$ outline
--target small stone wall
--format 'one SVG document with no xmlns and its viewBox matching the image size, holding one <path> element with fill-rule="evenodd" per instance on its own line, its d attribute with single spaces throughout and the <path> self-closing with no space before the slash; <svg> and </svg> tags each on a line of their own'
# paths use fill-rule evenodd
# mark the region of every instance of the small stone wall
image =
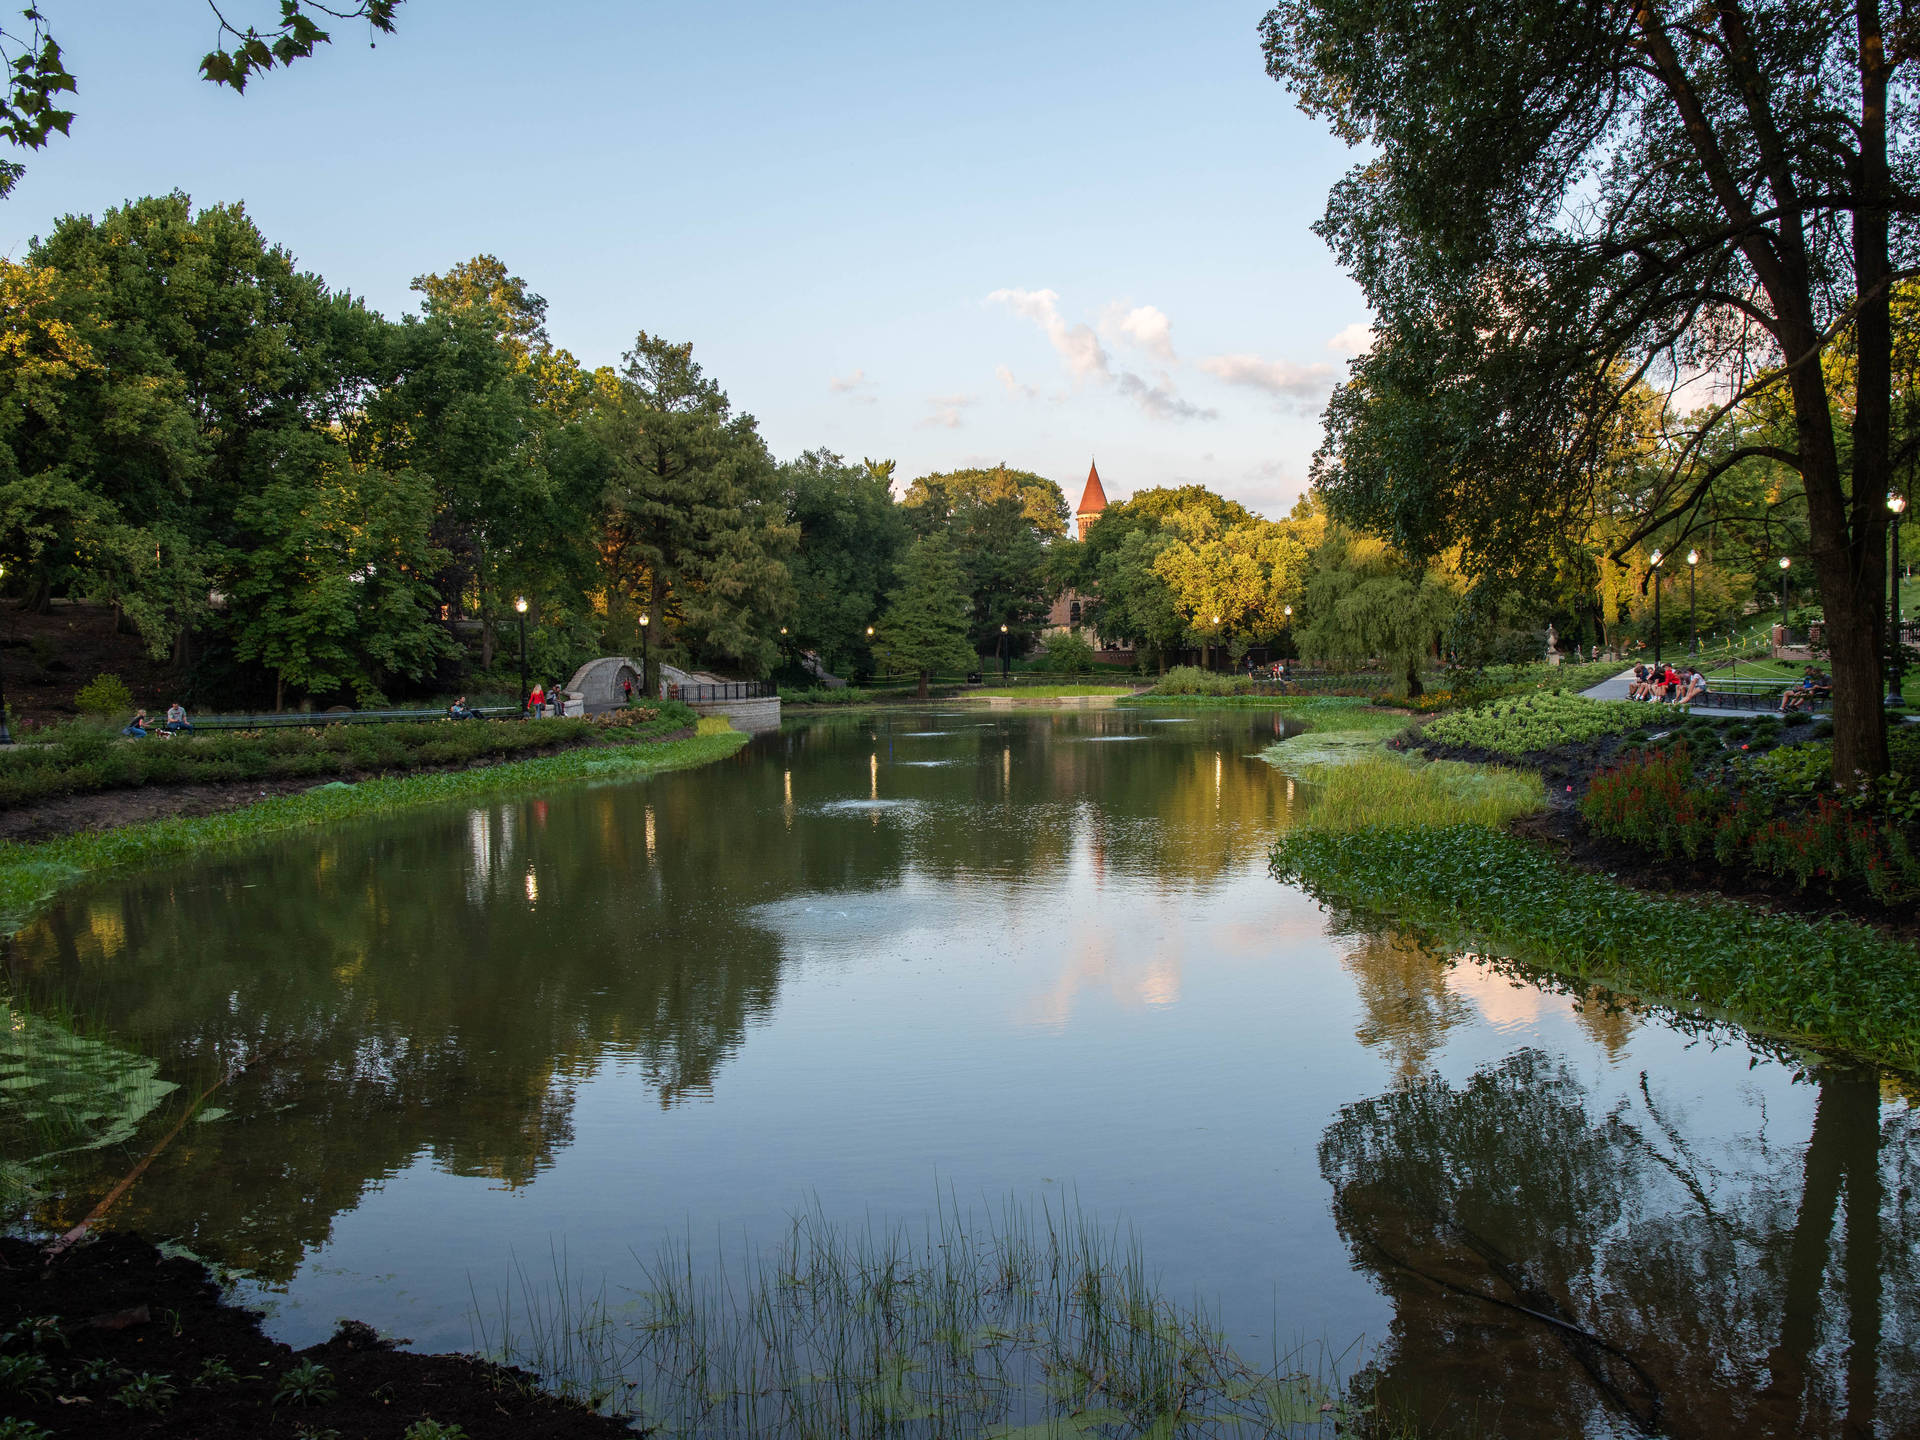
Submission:
<svg viewBox="0 0 1920 1440">
<path fill-rule="evenodd" d="M 690 706 L 702 716 L 721 715 L 727 716 L 734 729 L 744 733 L 754 734 L 778 729 L 781 721 L 780 700 L 776 696 L 757 699 L 698 703 Z"/>
</svg>

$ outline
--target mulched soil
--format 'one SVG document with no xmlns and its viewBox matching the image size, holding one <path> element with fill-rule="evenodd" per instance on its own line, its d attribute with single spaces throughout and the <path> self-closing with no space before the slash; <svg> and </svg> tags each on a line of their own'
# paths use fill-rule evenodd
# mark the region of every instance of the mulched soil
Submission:
<svg viewBox="0 0 1920 1440">
<path fill-rule="evenodd" d="M 1800 890 L 1788 879 L 1726 869 L 1708 860 L 1667 859 L 1587 830 L 1577 809 L 1593 774 L 1625 751 L 1644 747 L 1621 736 L 1610 736 L 1515 757 L 1473 747 L 1418 743 L 1414 748 L 1431 758 L 1468 761 L 1534 770 L 1541 775 L 1548 795 L 1548 810 L 1515 822 L 1514 830 L 1546 843 L 1571 865 L 1609 876 L 1635 888 L 1653 892 L 1731 899 L 1763 910 L 1859 921 L 1909 940 L 1920 940 L 1920 918 L 1911 906 L 1887 907 L 1863 891 L 1837 896 Z"/>
<path fill-rule="evenodd" d="M 36 1423 L 54 1436 L 129 1440 L 159 1436 L 215 1440 L 239 1437 L 336 1437 L 340 1440 L 400 1440 L 410 1424 L 425 1420 L 460 1429 L 471 1440 L 543 1440 L 547 1437 L 632 1436 L 629 1426 L 543 1393 L 534 1375 L 462 1355 L 423 1355 L 401 1351 L 358 1322 L 344 1322 L 329 1342 L 296 1352 L 262 1334 L 257 1313 L 226 1302 L 208 1270 L 190 1259 L 168 1258 L 136 1235 L 109 1233 L 85 1240 L 49 1267 L 40 1248 L 24 1240 L 0 1238 L 0 1358 L 38 1353 L 48 1368 L 38 1381 L 0 1394 L 0 1414 Z M 305 1361 L 325 1367 L 333 1398 L 302 1405 L 281 1391 L 287 1374 Z M 128 1383 L 146 1375 L 158 1408 L 129 1403 Z M 22 1324 L 52 1318 L 36 1343 L 20 1335 Z M 216 1361 L 236 1378 L 205 1372 Z"/>
<path fill-rule="evenodd" d="M 111 607 L 61 602 L 42 615 L 24 611 L 12 604 L 0 605 L 0 672 L 4 677 L 4 697 L 17 719 L 37 724 L 74 717 L 73 694 L 101 673 L 116 674 L 132 689 L 136 703 L 151 708 L 167 704 L 173 682 L 170 661 L 150 659 L 139 636 L 117 632 Z"/>
</svg>

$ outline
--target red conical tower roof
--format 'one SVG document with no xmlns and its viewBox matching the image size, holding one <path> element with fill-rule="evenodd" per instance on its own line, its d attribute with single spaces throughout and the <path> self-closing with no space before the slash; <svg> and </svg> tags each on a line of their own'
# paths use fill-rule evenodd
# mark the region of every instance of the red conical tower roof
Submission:
<svg viewBox="0 0 1920 1440">
<path fill-rule="evenodd" d="M 1080 503 L 1076 511 L 1076 516 L 1088 517 L 1100 514 L 1107 506 L 1108 502 L 1098 473 L 1097 464 L 1091 464 L 1087 481 Z"/>
</svg>

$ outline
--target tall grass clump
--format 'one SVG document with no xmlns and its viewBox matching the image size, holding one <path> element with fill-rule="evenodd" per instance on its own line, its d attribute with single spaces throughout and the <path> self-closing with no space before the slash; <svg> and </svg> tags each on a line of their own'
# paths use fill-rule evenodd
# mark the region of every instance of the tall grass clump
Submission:
<svg viewBox="0 0 1920 1440">
<path fill-rule="evenodd" d="M 1431 930 L 1441 943 L 1506 958 L 1692 1012 L 1706 1006 L 1756 1030 L 1913 1069 L 1920 1066 L 1920 949 L 1859 922 L 1771 914 L 1732 902 L 1672 898 L 1635 891 L 1607 877 L 1576 870 L 1551 852 L 1521 837 L 1477 824 L 1349 830 L 1303 827 L 1283 834 L 1271 853 L 1272 872 L 1328 906 Z"/>
<path fill-rule="evenodd" d="M 1348 832 L 1378 827 L 1441 827 L 1468 825 L 1497 828 L 1544 807 L 1545 789 L 1538 775 L 1511 769 L 1442 761 L 1421 763 L 1374 750 L 1344 763 L 1309 766 L 1297 776 L 1309 785 L 1309 804 L 1302 823 L 1321 830 Z"/>
<path fill-rule="evenodd" d="M 1159 1291 L 1138 1244 L 1121 1228 L 1104 1228 L 1069 1205 L 1027 1209 L 1009 1201 L 995 1217 L 964 1216 L 945 1204 L 925 1227 L 840 1228 L 817 1210 L 795 1216 L 779 1244 L 703 1263 L 688 1240 L 670 1244 L 644 1265 L 631 1303 L 609 1303 L 604 1288 L 572 1282 L 556 1256 L 555 1285 L 536 1290 L 522 1271 L 485 1315 L 476 1297 L 474 1321 L 478 1349 L 538 1370 L 573 1398 L 638 1416 L 651 1432 L 672 1437 L 866 1437 L 870 1440 L 1094 1435 L 1119 1437 L 1302 1436 L 1351 1431 L 1358 1416 L 1323 1365 L 1311 1373 L 1289 1359 L 1257 1368 L 1236 1355 L 1203 1305 L 1175 1303 Z"/>
</svg>

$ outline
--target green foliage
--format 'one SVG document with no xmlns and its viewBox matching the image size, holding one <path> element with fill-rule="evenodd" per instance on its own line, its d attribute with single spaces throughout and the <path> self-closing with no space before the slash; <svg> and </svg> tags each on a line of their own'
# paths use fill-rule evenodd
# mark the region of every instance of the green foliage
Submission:
<svg viewBox="0 0 1920 1440">
<path fill-rule="evenodd" d="M 1645 708 L 1630 702 L 1595 701 L 1563 693 L 1546 693 L 1502 700 L 1437 719 L 1425 728 L 1425 739 L 1445 745 L 1478 748 L 1515 757 L 1561 745 L 1580 742 L 1628 731 L 1645 722 Z"/>
<path fill-rule="evenodd" d="M 240 1377 L 223 1357 L 216 1356 L 205 1359 L 191 1382 L 195 1388 L 207 1389 L 228 1387 L 238 1384 Z"/>
<path fill-rule="evenodd" d="M 1094 661 L 1093 647 L 1076 632 L 1062 631 L 1050 635 L 1046 642 L 1045 656 L 1047 668 L 1054 673 L 1072 675 L 1084 675 L 1092 669 Z"/>
<path fill-rule="evenodd" d="M 1920 954 L 1910 944 L 1858 923 L 1773 914 L 1730 902 L 1683 900 L 1639 892 L 1606 878 L 1574 869 L 1545 849 L 1517 836 L 1478 826 L 1333 831 L 1304 828 L 1284 834 L 1273 850 L 1273 872 L 1324 903 L 1437 931 L 1443 943 L 1539 966 L 1690 1011 L 1703 1005 L 1727 1012 L 1753 1029 L 1799 1038 L 1910 1068 L 1920 1063 Z"/>
<path fill-rule="evenodd" d="M 1355 666 L 1377 657 L 1404 679 L 1404 692 L 1409 699 L 1420 695 L 1422 663 L 1455 613 L 1458 587 L 1434 568 L 1412 562 L 1383 541 L 1335 527 L 1329 531 L 1315 554 L 1296 618 L 1299 648 L 1305 656 L 1335 666 Z"/>
<path fill-rule="evenodd" d="M 139 1372 L 126 1381 L 115 1394 L 114 1401 L 126 1408 L 154 1414 L 164 1413 L 178 1392 L 168 1375 L 149 1372 Z"/>
<path fill-rule="evenodd" d="M 131 691 L 117 675 L 103 673 L 82 687 L 75 695 L 75 704 L 82 714 L 94 716 L 108 716 L 129 712 L 135 707 Z"/>
<path fill-rule="evenodd" d="M 15 1416 L 0 1416 L 0 1440 L 53 1440 L 52 1433 L 34 1422 Z"/>
<path fill-rule="evenodd" d="M 43 1401 L 51 1396 L 54 1378 L 52 1368 L 44 1356 L 31 1352 L 0 1355 L 0 1396 L 14 1395 Z"/>
<path fill-rule="evenodd" d="M 1244 677 L 1216 673 L 1189 666 L 1177 666 L 1168 670 L 1159 680 L 1152 693 L 1157 696 L 1225 696 L 1243 692 L 1246 688 Z"/>
<path fill-rule="evenodd" d="M 906 522 L 889 489 L 889 479 L 868 466 L 852 466 L 831 452 L 817 449 L 779 467 L 778 477 L 788 522 L 799 529 L 798 548 L 789 563 L 793 587 L 793 618 L 782 648 L 815 652 L 830 674 L 843 675 L 872 666 L 864 629 L 877 618 L 906 540 Z"/>
<path fill-rule="evenodd" d="M 963 575 L 951 544 L 942 535 L 931 534 L 913 541 L 900 568 L 900 586 L 889 595 L 889 606 L 878 626 L 872 650 L 883 671 L 918 674 L 924 694 L 928 675 L 937 670 L 964 672 L 976 663 L 976 653 L 968 638 L 968 596 Z"/>
<path fill-rule="evenodd" d="M 1419 762 L 1379 751 L 1376 736 L 1367 737 L 1374 742 L 1357 756 L 1342 763 L 1308 765 L 1292 771 L 1311 787 L 1308 808 L 1301 823 L 1313 828 L 1340 831 L 1411 826 L 1440 827 L 1465 824 L 1500 827 L 1545 805 L 1545 791 L 1538 776 L 1529 772 L 1451 762 Z M 1303 737 L 1311 746 L 1313 734 Z"/>
<path fill-rule="evenodd" d="M 429 1419 L 423 1419 L 411 1423 L 402 1433 L 401 1440 L 467 1440 L 466 1433 L 459 1424 L 445 1424 Z"/>
<path fill-rule="evenodd" d="M 331 1372 L 325 1367 L 311 1360 L 305 1360 L 285 1372 L 273 1396 L 273 1404 L 309 1407 L 332 1403 L 338 1396 Z"/>
</svg>

